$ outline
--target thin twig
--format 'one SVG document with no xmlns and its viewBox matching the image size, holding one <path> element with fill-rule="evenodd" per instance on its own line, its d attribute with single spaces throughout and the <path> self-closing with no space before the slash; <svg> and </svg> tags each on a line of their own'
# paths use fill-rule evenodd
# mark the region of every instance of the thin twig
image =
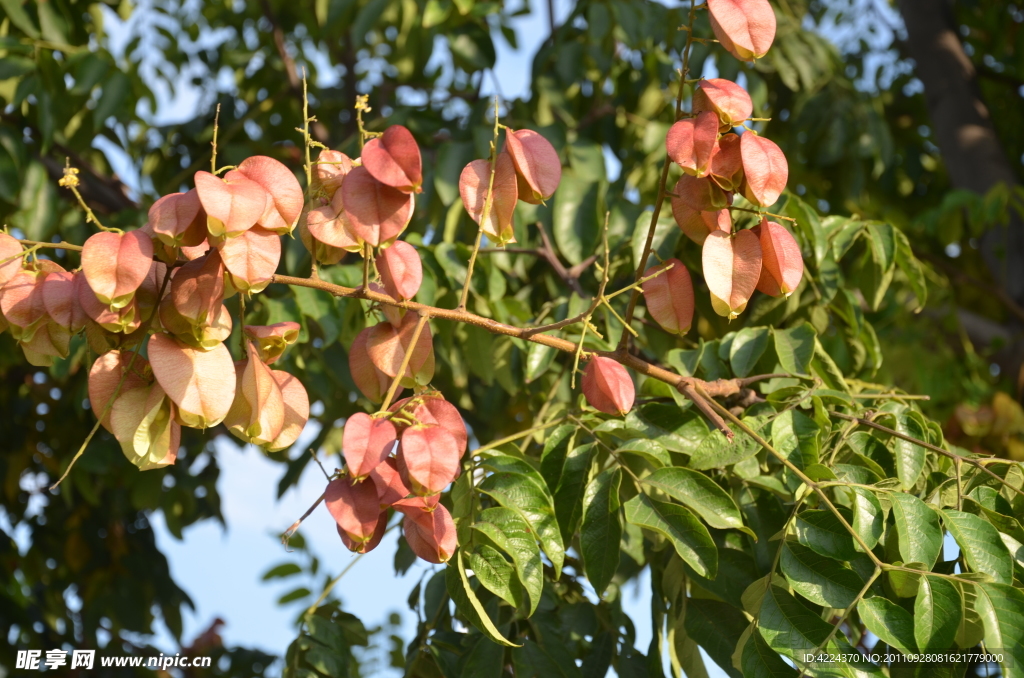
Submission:
<svg viewBox="0 0 1024 678">
<path fill-rule="evenodd" d="M 488 187 L 478 226 L 475 243 L 468 262 L 466 276 L 457 309 L 464 310 L 468 299 L 475 264 L 482 240 L 484 226 L 490 218 L 493 202 L 493 197 L 497 160 L 497 147 L 500 128 L 498 97 L 494 96 L 494 123 L 493 136 L 490 146 L 490 166 Z"/>
<path fill-rule="evenodd" d="M 303 514 L 300 518 L 291 525 L 282 535 L 281 543 L 286 546 L 287 546 L 290 539 L 298 529 L 303 521 L 310 516 L 313 512 L 325 498 L 325 493 L 323 493 Z"/>
<path fill-rule="evenodd" d="M 53 249 L 58 249 L 81 252 L 84 248 L 80 245 L 76 245 L 62 241 L 56 243 L 30 240 L 19 239 L 18 242 L 24 245 L 33 246 L 34 248 Z M 1 263 L 6 263 L 10 258 L 0 262 Z"/>
<path fill-rule="evenodd" d="M 390 406 L 403 378 L 404 378 L 408 369 L 412 356 L 416 351 L 417 343 L 424 327 L 429 320 L 429 315 L 423 314 L 420 317 L 413 331 L 409 344 L 406 348 L 401 364 L 397 373 L 393 379 L 379 412 L 386 412 Z"/>
</svg>

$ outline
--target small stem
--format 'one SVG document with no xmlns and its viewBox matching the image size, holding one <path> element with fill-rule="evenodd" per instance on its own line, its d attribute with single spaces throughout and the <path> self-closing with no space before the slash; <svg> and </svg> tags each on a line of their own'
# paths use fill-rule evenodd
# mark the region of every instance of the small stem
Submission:
<svg viewBox="0 0 1024 678">
<path fill-rule="evenodd" d="M 535 426 L 505 437 L 482 446 L 472 451 L 470 456 L 476 456 L 483 452 L 487 451 L 529 436 L 540 431 L 553 427 L 566 421 L 567 417 L 561 417 L 546 423 Z"/>
<path fill-rule="evenodd" d="M 494 125 L 493 136 L 490 146 L 490 167 L 488 187 L 478 226 L 478 230 L 475 242 L 467 267 L 467 272 L 457 309 L 464 310 L 467 302 L 476 260 L 479 252 L 482 239 L 484 225 L 488 223 L 492 208 L 497 159 L 497 146 L 500 129 L 498 99 L 495 95 L 494 100 Z"/>
<path fill-rule="evenodd" d="M 62 241 L 56 243 L 28 240 L 21 239 L 17 241 L 22 244 L 44 249 L 60 249 L 81 252 L 84 248 L 80 245 L 76 245 Z M 17 258 L 17 256 L 0 261 L 0 264 L 5 263 L 13 258 Z"/>
<path fill-rule="evenodd" d="M 26 257 L 26 256 L 33 255 L 43 245 L 36 245 L 19 253 L 5 258 L 0 261 L 0 265 L 3 265 L 9 262 Z"/>
<path fill-rule="evenodd" d="M 290 539 L 298 529 L 303 521 L 310 516 L 313 512 L 325 498 L 325 493 L 323 493 L 303 514 L 300 518 L 291 525 L 282 535 L 281 543 L 286 546 L 287 546 Z"/>
<path fill-rule="evenodd" d="M 791 217 L 786 216 L 774 213 L 761 211 L 737 206 L 729 206 L 727 209 L 734 211 L 740 211 L 755 214 L 762 217 L 767 216 L 796 223 L 797 220 Z"/>
<path fill-rule="evenodd" d="M 844 611 L 840 618 L 833 626 L 831 630 L 824 640 L 811 654 L 816 655 L 823 651 L 828 644 L 835 636 L 842 625 L 856 606 L 863 598 L 882 572 L 882 568 L 876 566 L 874 572 L 848 607 Z M 796 678 L 802 678 L 806 673 L 808 668 L 804 667 Z"/>
<path fill-rule="evenodd" d="M 93 211 L 87 204 L 78 189 L 80 182 L 78 177 L 79 169 L 70 166 L 68 158 L 64 169 L 62 178 L 58 182 L 59 185 L 72 191 L 80 206 L 86 214 L 86 223 L 92 223 L 102 231 L 108 232 L 123 233 L 120 229 L 106 227 L 98 220 Z"/>
<path fill-rule="evenodd" d="M 396 375 L 393 379 L 379 412 L 386 412 L 390 406 L 403 378 L 404 378 L 413 354 L 416 350 L 417 343 L 424 327 L 429 320 L 429 315 L 423 314 L 420 317 L 413 331 L 409 345 L 407 346 L 399 369 Z"/>
<path fill-rule="evenodd" d="M 217 173 L 217 140 L 219 128 L 219 122 L 220 104 L 218 103 L 216 107 L 211 145 L 212 149 L 211 158 L 211 171 L 215 176 Z"/>
</svg>

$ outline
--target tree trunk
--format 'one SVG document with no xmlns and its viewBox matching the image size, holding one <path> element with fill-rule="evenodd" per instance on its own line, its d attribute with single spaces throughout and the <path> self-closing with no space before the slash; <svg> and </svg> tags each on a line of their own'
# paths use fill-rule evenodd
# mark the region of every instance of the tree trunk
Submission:
<svg viewBox="0 0 1024 678">
<path fill-rule="evenodd" d="M 1001 147 L 986 107 L 981 99 L 976 82 L 976 70 L 964 51 L 949 6 L 942 0 L 898 0 L 898 6 L 903 16 L 908 36 L 906 43 L 909 55 L 915 60 L 915 73 L 923 83 L 934 132 L 953 186 L 984 194 L 1000 183 L 1016 184 L 1016 177 Z M 1012 215 L 1007 225 L 994 228 L 982 238 L 982 253 L 994 278 L 1015 301 L 1024 303 L 1024 222 L 1016 215 Z"/>
</svg>

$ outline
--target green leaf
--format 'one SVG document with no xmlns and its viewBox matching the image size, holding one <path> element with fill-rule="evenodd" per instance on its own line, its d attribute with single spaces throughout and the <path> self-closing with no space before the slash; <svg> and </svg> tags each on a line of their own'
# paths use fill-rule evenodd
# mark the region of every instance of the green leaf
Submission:
<svg viewBox="0 0 1024 678">
<path fill-rule="evenodd" d="M 283 605 L 306 597 L 310 595 L 310 590 L 304 587 L 299 587 L 281 596 L 277 601 L 278 605 Z"/>
<path fill-rule="evenodd" d="M 465 571 L 461 549 L 458 549 L 454 559 L 449 564 L 445 571 L 445 582 L 448 593 L 459 610 L 468 620 L 489 638 L 496 643 L 510 647 L 520 647 L 507 639 L 500 633 L 487 614 L 472 588 Z"/>
<path fill-rule="evenodd" d="M 697 470 L 705 470 L 715 468 L 723 468 L 737 463 L 753 456 L 761 449 L 759 444 L 749 436 L 743 435 L 737 436 L 731 441 L 716 429 L 707 434 L 705 438 L 696 449 L 691 450 L 691 456 L 687 465 L 691 468 Z M 762 435 L 767 419 L 761 416 L 743 417 L 744 423 L 756 432 Z"/>
<path fill-rule="evenodd" d="M 972 571 L 984 573 L 992 576 L 996 583 L 1009 584 L 1013 583 L 1013 560 L 995 527 L 980 517 L 964 512 L 945 508 L 942 512 L 944 525 L 954 538 L 962 550 L 966 560 Z"/>
<path fill-rule="evenodd" d="M 863 488 L 851 488 L 853 495 L 853 527 L 856 532 L 869 548 L 873 548 L 883 534 L 885 514 L 879 501 L 874 492 Z M 860 549 L 859 544 L 855 544 L 856 548 Z"/>
<path fill-rule="evenodd" d="M 466 655 L 460 676 L 467 678 L 501 678 L 503 673 L 504 657 L 505 650 L 502 646 L 490 640 L 486 637 L 481 636 Z"/>
<path fill-rule="evenodd" d="M 6 16 L 10 19 L 11 23 L 31 38 L 38 39 L 41 35 L 30 17 L 25 11 L 23 7 L 23 0 L 0 0 L 0 7 L 2 7 Z"/>
<path fill-rule="evenodd" d="M 844 609 L 850 606 L 864 586 L 864 581 L 852 569 L 799 544 L 787 541 L 783 546 L 780 562 L 783 574 L 796 592 L 814 603 L 825 606 Z"/>
<path fill-rule="evenodd" d="M 583 502 L 583 514 L 580 540 L 586 576 L 599 596 L 604 592 L 615 573 L 620 559 L 619 546 L 622 534 L 622 526 L 618 508 L 618 495 L 621 478 L 621 469 L 616 468 L 605 470 L 592 479 L 586 487 Z"/>
<path fill-rule="evenodd" d="M 538 378 L 548 369 L 557 353 L 557 349 L 543 344 L 531 343 L 527 351 L 525 373 L 525 382 L 528 384 Z"/>
<path fill-rule="evenodd" d="M 1001 666 L 1003 670 L 1003 678 L 1024 678 L 1024 591 L 1008 585 L 988 583 L 975 586 L 976 597 L 975 608 L 983 624 L 985 649 L 989 652 L 1001 652 L 1007 655 Z"/>
<path fill-rule="evenodd" d="M 777 451 L 783 454 L 791 461 L 802 469 L 818 463 L 819 459 L 818 435 L 821 429 L 815 421 L 794 409 L 789 409 L 778 415 L 773 421 L 771 430 L 772 440 Z"/>
<path fill-rule="evenodd" d="M 899 438 L 894 439 L 894 455 L 897 474 L 905 491 L 910 491 L 916 484 L 922 472 L 926 458 L 926 450 L 921 446 Z M 899 433 L 919 439 L 925 439 L 927 434 L 921 426 L 919 418 L 908 413 L 902 413 L 896 416 L 896 424 L 895 428 Z"/>
<path fill-rule="evenodd" d="M 277 578 L 285 578 L 302 572 L 301 567 L 295 563 L 282 563 L 267 571 L 263 576 L 261 580 L 266 581 Z"/>
<path fill-rule="evenodd" d="M 530 469 L 530 475 L 508 472 L 497 472 L 487 477 L 479 486 L 480 491 L 489 495 L 504 507 L 514 511 L 533 529 L 541 546 L 551 561 L 557 578 L 560 574 L 564 559 L 564 548 L 556 518 L 553 500 L 539 473 Z"/>
<path fill-rule="evenodd" d="M 533 534 L 527 522 L 513 509 L 496 507 L 487 509 L 481 512 L 478 520 L 472 528 L 486 537 L 495 546 L 511 556 L 520 580 L 529 597 L 529 615 L 533 613 L 539 603 L 543 584 L 542 564 L 538 547 Z"/>
<path fill-rule="evenodd" d="M 961 619 L 962 600 L 958 590 L 954 584 L 941 578 L 925 576 L 921 578 L 914 606 L 915 636 L 917 647 L 922 652 L 938 652 L 952 647 Z"/>
<path fill-rule="evenodd" d="M 679 556 L 701 576 L 711 578 L 717 575 L 718 556 L 717 549 L 707 529 L 692 512 L 680 505 L 655 500 L 642 493 L 625 503 L 625 518 L 633 524 L 658 532 L 670 540 Z"/>
<path fill-rule="evenodd" d="M 747 377 L 753 368 L 764 353 L 767 347 L 770 335 L 769 328 L 745 328 L 737 332 L 730 348 L 729 361 L 733 372 L 736 377 Z"/>
<path fill-rule="evenodd" d="M 660 490 L 693 510 L 710 526 L 717 529 L 738 529 L 750 532 L 743 522 L 742 516 L 734 499 L 723 489 L 705 474 L 685 468 L 673 467 L 660 469 L 648 476 L 642 478 L 642 482 Z"/>
<path fill-rule="evenodd" d="M 902 559 L 905 563 L 914 562 L 924 563 L 929 570 L 934 565 L 941 551 L 942 545 L 942 536 L 937 513 L 916 496 L 895 492 L 890 495 L 898 537 L 899 551 Z"/>
<path fill-rule="evenodd" d="M 554 678 L 578 678 L 582 675 L 579 669 L 565 650 L 558 651 L 558 646 L 554 643 L 544 646 L 527 638 L 523 647 L 512 652 L 512 657 L 516 676 L 550 676 Z"/>
<path fill-rule="evenodd" d="M 599 241 L 601 225 L 599 218 L 604 213 L 602 184 L 598 182 L 583 180 L 568 170 L 563 172 L 561 182 L 553 197 L 553 236 L 559 251 L 573 265 L 578 264 L 594 251 Z"/>
<path fill-rule="evenodd" d="M 783 660 L 776 651 L 771 648 L 762 636 L 760 631 L 755 627 L 744 645 L 742 655 L 742 667 L 744 678 L 792 678 L 797 675 L 797 671 Z"/>
<path fill-rule="evenodd" d="M 871 221 L 866 223 L 867 234 L 873 258 L 882 270 L 887 270 L 895 264 L 896 243 L 895 230 L 892 225 L 884 222 Z"/>
<path fill-rule="evenodd" d="M 776 353 L 784 371 L 793 374 L 808 374 L 810 363 L 814 353 L 816 334 L 812 326 L 806 321 L 794 327 L 784 330 L 773 330 Z"/>
<path fill-rule="evenodd" d="M 656 225 L 654 237 L 652 241 L 652 252 L 664 260 L 672 257 L 680 236 L 680 230 L 667 210 L 663 210 Z M 650 227 L 652 213 L 648 211 L 642 211 L 636 221 L 632 236 L 631 244 L 634 266 L 639 268 Z M 652 254 L 649 258 L 644 268 L 657 263 Z"/>
<path fill-rule="evenodd" d="M 479 544 L 473 552 L 468 555 L 468 564 L 482 585 L 514 607 L 520 607 L 523 603 L 523 589 L 512 565 L 497 550 L 486 544 Z"/>
<path fill-rule="evenodd" d="M 909 612 L 895 603 L 881 596 L 875 596 L 864 600 L 857 607 L 861 620 L 869 630 L 890 646 L 905 654 L 915 653 L 917 649 L 914 633 L 914 620 Z"/>
<path fill-rule="evenodd" d="M 731 656 L 737 643 L 749 624 L 742 612 L 728 604 L 719 601 L 697 598 L 689 598 L 686 605 L 686 613 L 684 621 L 684 628 L 688 636 L 705 649 L 710 657 L 731 676 L 741 678 L 740 673 L 731 667 Z"/>
<path fill-rule="evenodd" d="M 917 300 L 917 307 L 914 311 L 919 311 L 927 302 L 927 286 L 925 274 L 919 260 L 914 256 L 912 248 L 908 238 L 900 229 L 895 229 L 896 248 L 895 257 L 896 263 L 907 277 L 910 286 Z"/>
<path fill-rule="evenodd" d="M 616 454 L 628 454 L 642 457 L 656 467 L 667 467 L 672 465 L 672 461 L 670 455 L 660 443 L 654 440 L 640 439 L 633 439 L 627 441 L 616 449 Z"/>
<path fill-rule="evenodd" d="M 802 511 L 794 521 L 795 529 L 799 543 L 825 557 L 846 561 L 855 559 L 859 554 L 854 545 L 854 541 L 849 532 L 839 520 L 830 510 L 819 509 Z"/>
<path fill-rule="evenodd" d="M 806 607 L 784 589 L 773 585 L 764 593 L 758 619 L 758 627 L 767 644 L 774 650 L 782 654 L 802 661 L 804 654 L 810 653 L 819 647 L 831 631 L 831 625 L 826 622 L 817 614 Z M 835 646 L 831 642 L 829 647 Z"/>
<path fill-rule="evenodd" d="M 556 491 L 563 472 L 563 468 L 568 450 L 572 447 L 575 440 L 576 425 L 565 424 L 549 430 L 544 441 L 544 447 L 541 455 L 540 472 L 552 494 Z"/>
<path fill-rule="evenodd" d="M 563 471 L 555 495 L 555 505 L 556 519 L 563 538 L 563 543 L 570 543 L 579 524 L 584 508 L 584 495 L 590 476 L 590 470 L 597 443 L 589 443 L 572 449 L 566 456 Z"/>
</svg>

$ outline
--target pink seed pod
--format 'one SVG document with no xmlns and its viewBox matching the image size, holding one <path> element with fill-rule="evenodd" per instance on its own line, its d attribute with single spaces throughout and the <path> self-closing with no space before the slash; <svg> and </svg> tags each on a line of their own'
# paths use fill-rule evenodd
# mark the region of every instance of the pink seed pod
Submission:
<svg viewBox="0 0 1024 678">
<path fill-rule="evenodd" d="M 749 132 L 742 134 L 740 146 L 744 177 L 743 195 L 757 206 L 766 207 L 773 205 L 779 198 L 785 189 L 788 179 L 788 163 L 783 152 L 775 143 L 764 137 Z"/>
<path fill-rule="evenodd" d="M 701 212 L 693 209 L 684 203 L 682 199 L 672 196 L 671 201 L 672 212 L 677 224 L 685 235 L 697 244 L 702 245 L 710 232 L 720 230 L 729 234 L 732 230 L 732 220 L 728 208 L 712 212 Z"/>
<path fill-rule="evenodd" d="M 455 525 L 449 512 L 443 505 L 438 503 L 432 509 L 428 510 L 414 506 L 405 507 L 398 504 L 394 507 L 403 513 L 403 532 L 410 547 L 416 555 L 422 559 L 435 564 L 441 564 L 450 559 L 458 545 Z"/>
<path fill-rule="evenodd" d="M 78 301 L 80 287 L 87 284 L 81 271 L 74 273 L 61 271 L 48 273 L 44 277 L 42 283 L 42 294 L 45 308 L 51 319 L 58 325 L 67 329 L 75 334 L 84 328 L 89 318 Z"/>
<path fill-rule="evenodd" d="M 442 426 L 421 424 L 407 428 L 401 435 L 401 444 L 397 457 L 397 466 L 403 481 L 415 495 L 425 496 L 439 493 L 458 475 L 460 455 L 457 440 Z"/>
<path fill-rule="evenodd" d="M 669 270 L 643 283 L 642 290 L 649 313 L 666 331 L 684 336 L 691 326 L 694 309 L 694 294 L 690 274 L 680 260 L 673 258 L 644 272 L 644 277 L 648 277 L 670 266 Z"/>
<path fill-rule="evenodd" d="M 348 359 L 350 373 L 357 387 L 366 398 L 373 402 L 382 402 L 391 382 L 391 378 L 380 370 L 376 368 L 367 351 L 367 341 L 374 327 L 367 327 L 356 336 L 349 350 Z"/>
<path fill-rule="evenodd" d="M 173 248 L 184 246 L 194 247 L 200 244 L 206 237 L 206 214 L 202 207 L 197 191 L 194 188 L 186 192 L 168 194 L 158 199 L 148 210 L 148 221 L 154 237 L 164 244 Z"/>
<path fill-rule="evenodd" d="M 150 237 L 142 231 L 137 230 L 123 233 L 102 232 L 92 235 L 85 241 L 81 256 L 82 270 L 89 285 L 99 301 L 117 310 L 129 304 L 135 292 L 144 281 L 151 267 L 153 258 L 153 243 Z"/>
<path fill-rule="evenodd" d="M 236 170 L 227 172 L 223 179 L 205 171 L 196 172 L 194 178 L 196 190 L 203 208 L 207 215 L 207 229 L 210 235 L 216 237 L 232 236 L 243 232 L 257 224 L 263 215 L 271 198 L 262 186 Z"/>
<path fill-rule="evenodd" d="M 188 262 L 173 271 L 168 293 L 160 303 L 160 319 L 165 328 L 177 334 L 181 334 L 185 331 L 177 326 L 182 321 L 192 329 L 214 324 L 219 318 L 223 308 L 224 286 L 224 266 L 218 250 L 214 250 L 199 258 Z M 172 310 L 177 317 L 171 315 Z"/>
<path fill-rule="evenodd" d="M 382 136 L 368 140 L 363 148 L 361 158 L 363 166 L 377 181 L 406 193 L 418 193 L 422 191 L 422 162 L 420 150 L 412 134 L 405 126 L 393 125 L 387 128 Z"/>
<path fill-rule="evenodd" d="M 359 546 L 365 545 L 373 539 L 380 521 L 380 512 L 376 487 L 372 481 L 354 482 L 348 475 L 330 481 L 325 492 L 325 504 L 338 526 L 353 544 Z"/>
<path fill-rule="evenodd" d="M 332 198 L 343 183 L 345 177 L 353 167 L 352 160 L 345 154 L 339 151 L 323 149 L 320 153 L 314 165 L 314 188 L 318 188 L 323 191 L 328 200 Z"/>
<path fill-rule="evenodd" d="M 353 169 L 346 177 L 341 189 L 345 215 L 355 236 L 375 247 L 385 245 L 397 238 L 410 222 L 414 209 L 414 196 L 387 185 L 374 178 L 365 167 L 360 166 Z"/>
<path fill-rule="evenodd" d="M 465 208 L 470 216 L 490 239 L 499 245 L 515 242 L 513 227 L 514 210 L 519 196 L 518 181 L 515 166 L 508 151 L 498 154 L 494 170 L 491 206 L 485 221 L 483 213 L 486 205 L 486 199 L 491 182 L 490 178 L 491 166 L 488 160 L 475 160 L 466 165 L 461 174 L 459 184 L 460 195 Z"/>
<path fill-rule="evenodd" d="M 177 407 L 179 420 L 185 425 L 195 428 L 205 429 L 220 423 L 226 416 L 234 399 L 236 387 L 236 375 L 230 353 L 223 343 L 207 350 L 198 349 L 187 345 L 165 334 L 157 333 L 149 338 L 148 353 L 154 376 Z"/>
<path fill-rule="evenodd" d="M 16 239 L 6 233 L 0 232 L 0 261 L 6 262 L 0 265 L 0 287 L 7 283 L 22 267 L 22 259 L 17 257 L 24 249 L 21 243 Z"/>
<path fill-rule="evenodd" d="M 124 381 L 121 387 L 122 392 L 149 385 L 153 380 L 149 362 L 141 356 L 136 356 L 132 362 L 132 353 L 113 350 L 100 355 L 94 362 L 89 372 L 88 383 L 89 406 L 92 411 L 98 418 L 102 415 L 101 424 L 111 433 L 109 412 L 103 413 L 123 376 Z M 127 368 L 131 363 L 131 370 Z"/>
<path fill-rule="evenodd" d="M 718 115 L 720 123 L 720 131 L 725 132 L 740 125 L 752 116 L 753 106 L 750 96 L 744 89 L 734 82 L 721 78 L 716 78 L 700 81 L 695 89 L 692 101 L 693 112 L 698 114 L 705 111 L 713 111 Z"/>
<path fill-rule="evenodd" d="M 735 192 L 741 189 L 743 179 L 743 169 L 741 149 L 741 140 L 739 135 L 729 133 L 719 138 L 711 157 L 709 174 L 714 182 L 726 192 Z"/>
<path fill-rule="evenodd" d="M 712 28 L 720 44 L 736 58 L 742 61 L 752 61 L 765 55 L 773 43 L 776 31 L 776 19 L 774 11 L 767 0 L 706 0 Z"/>
<path fill-rule="evenodd" d="M 763 219 L 760 225 L 751 230 L 759 237 L 762 253 L 762 269 L 757 285 L 758 290 L 771 296 L 789 296 L 801 283 L 804 267 L 800 246 L 790 232 L 780 224 Z"/>
<path fill-rule="evenodd" d="M 383 510 L 379 515 L 377 524 L 374 529 L 373 535 L 368 541 L 360 543 L 350 538 L 348 534 L 342 529 L 340 525 L 336 525 L 337 531 L 345 547 L 351 551 L 364 554 L 370 552 L 378 546 L 387 528 L 387 513 Z"/>
<path fill-rule="evenodd" d="M 420 287 L 423 275 L 420 257 L 414 246 L 402 241 L 395 241 L 392 245 L 383 250 L 376 260 L 376 264 L 385 290 L 392 298 L 400 300 L 408 300 L 414 298 Z"/>
<path fill-rule="evenodd" d="M 272 364 L 279 359 L 287 347 L 293 344 L 298 340 L 301 328 L 298 322 L 284 321 L 272 325 L 264 326 L 248 325 L 243 327 L 245 336 L 255 343 L 261 360 L 268 365 Z"/>
<path fill-rule="evenodd" d="M 234 237 L 226 238 L 219 243 L 218 248 L 229 275 L 229 280 L 236 290 L 243 292 L 257 292 L 262 290 L 268 285 L 274 274 L 280 261 L 281 251 L 281 240 L 278 235 L 259 226 L 254 226 Z"/>
<path fill-rule="evenodd" d="M 296 177 L 283 163 L 267 156 L 257 155 L 245 159 L 237 166 L 237 171 L 263 188 L 269 196 L 263 213 L 257 223 L 266 230 L 279 235 L 289 234 L 295 226 L 302 211 L 304 200 L 302 189 Z"/>
<path fill-rule="evenodd" d="M 173 418 L 173 405 L 157 383 L 122 392 L 113 403 L 110 414 L 111 429 L 127 459 L 141 470 L 149 470 L 164 467 L 175 463 L 180 441 L 181 426 Z"/>
<path fill-rule="evenodd" d="M 300 381 L 289 373 L 279 370 L 272 370 L 271 373 L 281 390 L 284 404 L 284 421 L 280 432 L 274 440 L 264 446 L 267 451 L 274 452 L 291 447 L 300 436 L 309 417 L 309 403 L 308 394 Z"/>
<path fill-rule="evenodd" d="M 699 178 L 685 174 L 678 181 L 673 192 L 680 202 L 693 210 L 701 212 L 714 212 L 726 208 L 731 202 L 730 195 L 725 192 L 709 177 Z"/>
<path fill-rule="evenodd" d="M 414 397 L 396 401 L 389 410 L 396 413 L 402 410 L 405 418 L 412 419 L 415 423 L 440 425 L 455 437 L 461 457 L 466 452 L 468 445 L 468 433 L 462 417 L 457 408 L 446 400 L 439 392 L 419 394 Z M 399 434 L 405 429 L 400 423 L 397 427 Z"/>
<path fill-rule="evenodd" d="M 224 420 L 225 425 L 233 435 L 244 441 L 259 446 L 267 445 L 278 437 L 284 424 L 284 402 L 281 390 L 270 369 L 259 359 L 258 354 L 252 342 L 247 342 L 247 359 L 236 363 L 236 383 L 235 398 L 229 411 Z"/>
<path fill-rule="evenodd" d="M 359 252 L 363 246 L 363 240 L 356 235 L 345 212 L 343 203 L 344 191 L 336 191 L 329 202 L 311 210 L 306 214 L 305 225 L 307 232 L 317 241 L 333 249 L 342 250 L 342 256 L 345 251 Z M 325 258 L 318 256 L 318 260 L 328 262 Z M 305 245 L 312 251 L 310 245 L 304 241 Z"/>
<path fill-rule="evenodd" d="M 666 135 L 666 148 L 669 158 L 682 168 L 685 173 L 701 178 L 707 174 L 711 158 L 718 136 L 719 118 L 713 111 L 705 111 L 692 118 L 680 120 L 673 124 Z"/>
<path fill-rule="evenodd" d="M 518 198 L 528 203 L 539 204 L 553 195 L 560 183 L 561 175 L 561 163 L 557 152 L 547 139 L 535 131 L 525 130 L 509 130 L 506 135 L 506 150 L 514 164 L 518 179 Z"/>
<path fill-rule="evenodd" d="M 387 459 L 397 442 L 398 433 L 390 420 L 372 417 L 360 412 L 350 416 L 344 425 L 342 449 L 348 471 L 353 478 L 363 479 Z"/>
<path fill-rule="evenodd" d="M 635 395 L 635 390 L 633 382 L 625 368 L 615 360 L 601 356 L 594 356 L 588 363 L 582 379 L 582 389 L 588 403 L 596 409 L 604 413 L 622 416 L 629 412 L 632 407 Z"/>
<path fill-rule="evenodd" d="M 756 287 L 761 272 L 762 254 L 758 237 L 750 230 L 743 230 L 732 236 L 720 231 L 710 234 L 703 245 L 702 256 L 704 277 L 711 294 L 712 305 L 716 313 L 730 319 L 737 317 L 745 308 Z"/>
<path fill-rule="evenodd" d="M 369 474 L 369 478 L 373 481 L 377 489 L 379 501 L 382 509 L 392 506 L 397 502 L 409 496 L 410 492 L 402 480 L 397 467 L 397 461 L 395 457 L 388 457 Z"/>
<path fill-rule="evenodd" d="M 389 322 L 383 322 L 374 326 L 367 336 L 366 351 L 374 366 L 389 377 L 394 378 L 398 374 L 407 352 L 413 352 L 402 379 L 403 386 L 425 385 L 433 378 L 435 363 L 432 338 L 429 324 L 424 325 L 414 346 L 413 338 L 420 316 L 414 312 L 408 312 L 401 320 L 401 325 L 397 329 Z"/>
</svg>

